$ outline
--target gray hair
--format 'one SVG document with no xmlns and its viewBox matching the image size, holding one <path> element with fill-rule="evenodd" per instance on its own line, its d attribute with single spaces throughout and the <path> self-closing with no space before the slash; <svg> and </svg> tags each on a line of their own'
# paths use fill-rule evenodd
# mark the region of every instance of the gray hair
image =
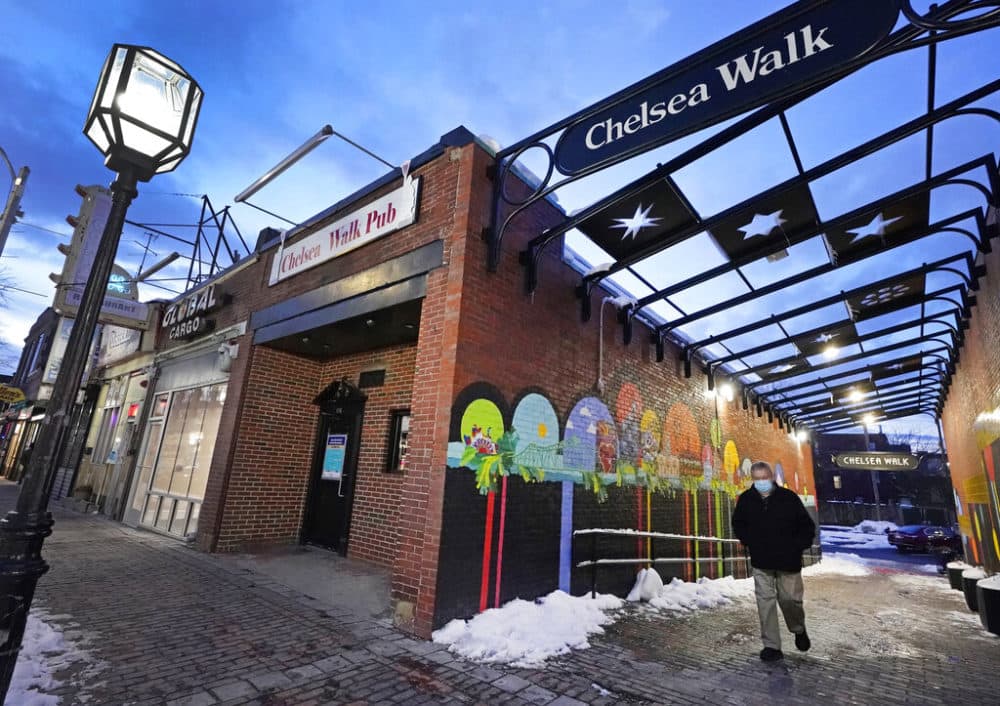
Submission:
<svg viewBox="0 0 1000 706">
<path fill-rule="evenodd" d="M 751 465 L 750 470 L 751 475 L 756 471 L 761 471 L 759 470 L 767 471 L 768 475 L 773 476 L 773 470 L 771 466 L 768 462 L 764 461 L 756 461 Z"/>
</svg>

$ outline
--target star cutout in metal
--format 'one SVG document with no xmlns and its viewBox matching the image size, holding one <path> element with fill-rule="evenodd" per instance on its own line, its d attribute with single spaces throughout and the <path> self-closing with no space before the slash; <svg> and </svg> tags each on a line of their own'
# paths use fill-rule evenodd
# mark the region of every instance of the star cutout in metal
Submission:
<svg viewBox="0 0 1000 706">
<path fill-rule="evenodd" d="M 880 212 L 867 225 L 857 229 L 845 232 L 853 235 L 851 242 L 852 245 L 865 238 L 873 236 L 883 236 L 887 227 L 893 223 L 903 218 L 900 216 L 885 220 Z"/>
<path fill-rule="evenodd" d="M 632 237 L 633 238 L 644 228 L 650 227 L 658 224 L 661 218 L 649 218 L 648 215 L 653 207 L 653 203 L 643 211 L 643 204 L 639 203 L 634 214 L 631 218 L 622 218 L 614 219 L 618 223 L 611 228 L 617 228 L 624 229 L 622 240 Z"/>
<path fill-rule="evenodd" d="M 787 221 L 780 217 L 784 210 L 783 209 L 764 215 L 755 213 L 752 221 L 737 230 L 743 234 L 743 241 L 762 235 L 766 236 Z"/>
</svg>

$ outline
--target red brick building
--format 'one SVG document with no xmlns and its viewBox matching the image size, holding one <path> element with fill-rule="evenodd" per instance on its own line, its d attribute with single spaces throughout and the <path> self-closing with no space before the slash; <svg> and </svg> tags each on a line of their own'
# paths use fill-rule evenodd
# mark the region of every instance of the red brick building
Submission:
<svg viewBox="0 0 1000 706">
<path fill-rule="evenodd" d="M 980 279 L 976 306 L 973 310 L 964 345 L 941 417 L 955 495 L 956 510 L 961 531 L 966 540 L 967 559 L 994 572 L 1000 571 L 1000 508 L 997 472 L 1000 465 L 1000 309 L 1000 254 L 995 250 L 981 256 L 987 274 Z"/>
<path fill-rule="evenodd" d="M 516 597 L 529 598 L 560 588 L 578 593 L 590 588 L 590 574 L 573 566 L 595 549 L 610 557 L 698 559 L 667 566 L 663 573 L 692 578 L 742 571 L 742 561 L 723 543 L 613 536 L 585 544 L 572 531 L 590 528 L 650 530 L 692 536 L 730 537 L 729 515 L 752 458 L 771 461 L 783 481 L 814 505 L 811 453 L 808 445 L 723 396 L 708 397 L 704 379 L 684 377 L 672 349 L 660 364 L 641 331 L 627 347 L 616 334 L 615 308 L 602 289 L 593 293 L 594 320 L 582 323 L 574 290 L 580 275 L 555 247 L 543 255 L 541 285 L 533 297 L 525 296 L 518 252 L 529 239 L 564 215 L 544 200 L 508 230 L 498 272 L 487 272 L 484 232 L 492 206 L 491 153 L 462 127 L 410 162 L 406 177 L 397 170 L 289 232 L 260 244 L 254 257 L 202 289 L 161 330 L 165 352 L 187 345 L 208 371 L 187 386 L 215 386 L 200 407 L 189 401 L 185 419 L 202 413 L 202 426 L 192 433 L 174 423 L 177 444 L 212 437 L 211 453 L 200 457 L 206 466 L 200 497 L 159 492 L 159 510 L 144 510 L 154 524 L 169 502 L 177 513 L 183 502 L 200 550 L 228 552 L 307 541 L 392 568 L 396 622 L 423 637 L 445 621 Z M 623 566 L 597 574 L 599 590 L 627 590 L 637 566 Z M 214 332 L 189 332 L 199 317 L 216 319 Z M 176 381 L 170 394 L 181 394 L 186 386 Z M 169 340 L 171 330 L 188 341 Z"/>
</svg>

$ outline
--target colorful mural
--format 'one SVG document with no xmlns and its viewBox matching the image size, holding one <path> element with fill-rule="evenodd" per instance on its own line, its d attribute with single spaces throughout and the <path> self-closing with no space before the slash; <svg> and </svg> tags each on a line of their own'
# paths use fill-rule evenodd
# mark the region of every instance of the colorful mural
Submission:
<svg viewBox="0 0 1000 706">
<path fill-rule="evenodd" d="M 446 498 L 473 488 L 482 496 L 482 572 L 479 582 L 479 611 L 500 603 L 502 596 L 518 596 L 524 577 L 515 577 L 526 546 L 551 557 L 550 570 L 534 566 L 567 593 L 581 577 L 574 567 L 574 528 L 599 527 L 675 533 L 681 535 L 731 537 L 729 522 L 736 495 L 749 485 L 751 459 L 741 457 L 735 440 L 726 438 L 724 425 L 716 415 L 701 433 L 690 407 L 676 402 L 664 414 L 645 403 L 639 387 L 624 383 L 609 404 L 595 395 L 580 397 L 563 418 L 545 395 L 534 390 L 520 394 L 511 414 L 496 388 L 483 382 L 462 390 L 454 405 L 448 454 L 449 478 L 468 478 L 449 482 Z M 669 570 L 687 579 L 732 573 L 732 550 L 717 542 L 673 540 L 672 548 L 656 547 L 651 537 L 636 537 L 631 556 L 648 560 L 665 553 L 696 560 Z M 447 513 L 467 518 L 467 502 L 453 500 Z M 520 548 L 516 557 L 504 562 L 513 529 Z M 531 484 L 559 484 L 557 493 L 530 490 Z M 460 543 L 468 553 L 468 542 L 445 531 L 443 541 Z M 785 465 L 773 460 L 780 481 L 787 481 Z M 607 544 L 608 551 L 621 553 L 621 540 Z M 798 491 L 798 468 L 793 468 L 794 485 Z M 623 567 L 625 580 L 633 567 Z"/>
<path fill-rule="evenodd" d="M 973 473 L 960 483 L 956 482 L 955 495 L 959 526 L 967 541 L 969 559 L 994 571 L 1000 570 L 1000 494 L 997 483 L 997 469 L 1000 465 L 1000 407 L 993 410 L 980 413 L 973 423 L 976 447 L 978 451 L 979 473 Z"/>
</svg>

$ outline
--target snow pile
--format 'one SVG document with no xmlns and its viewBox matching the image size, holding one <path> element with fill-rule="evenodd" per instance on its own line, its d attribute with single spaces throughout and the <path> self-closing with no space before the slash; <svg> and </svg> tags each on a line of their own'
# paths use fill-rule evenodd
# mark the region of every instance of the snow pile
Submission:
<svg viewBox="0 0 1000 706">
<path fill-rule="evenodd" d="M 702 578 L 695 582 L 685 582 L 675 578 L 665 586 L 656 569 L 643 569 L 637 577 L 636 582 L 627 599 L 631 601 L 643 600 L 656 609 L 677 612 L 684 612 L 730 604 L 734 599 L 753 596 L 754 591 L 752 579 L 735 579 L 731 576 L 717 579 Z"/>
<path fill-rule="evenodd" d="M 679 612 L 716 607 L 732 603 L 734 599 L 754 596 L 753 579 L 735 579 L 731 576 L 717 579 L 702 578 L 692 584 L 675 578 L 666 585 L 659 595 L 650 601 L 650 605 L 654 608 Z"/>
<path fill-rule="evenodd" d="M 960 569 L 964 570 L 966 569 L 975 568 L 973 566 L 968 564 L 963 561 L 952 561 L 947 564 L 947 569 Z"/>
<path fill-rule="evenodd" d="M 986 578 L 986 572 L 981 568 L 971 568 L 963 570 L 962 575 L 963 579 L 977 580 Z"/>
<path fill-rule="evenodd" d="M 628 595 L 625 601 L 634 602 L 641 601 L 648 602 L 660 594 L 664 587 L 662 579 L 655 569 L 644 569 L 641 570 L 636 579 L 635 585 Z"/>
<path fill-rule="evenodd" d="M 978 581 L 977 586 L 987 590 L 1000 590 L 1000 573 Z"/>
<path fill-rule="evenodd" d="M 86 659 L 87 655 L 65 639 L 61 631 L 51 626 L 43 620 L 44 613 L 35 610 L 28 617 L 21 651 L 18 658 L 7 697 L 7 703 L 25 706 L 56 706 L 60 698 L 43 693 L 60 686 L 61 682 L 55 679 L 53 675 L 73 662 Z"/>
<path fill-rule="evenodd" d="M 839 529 L 821 528 L 821 544 L 850 549 L 888 549 L 892 547 L 888 541 L 888 537 L 884 534 L 861 532 L 851 528 Z"/>
<path fill-rule="evenodd" d="M 848 553 L 825 553 L 820 562 L 804 568 L 801 573 L 805 576 L 830 575 L 857 576 L 864 576 L 872 574 L 863 559 L 856 554 Z"/>
<path fill-rule="evenodd" d="M 468 620 L 454 619 L 431 636 L 435 643 L 446 645 L 452 653 L 480 662 L 510 664 L 517 667 L 541 667 L 548 658 L 566 653 L 573 649 L 589 648 L 588 635 L 604 633 L 601 626 L 611 623 L 616 618 L 610 613 L 624 607 L 623 600 L 612 595 L 598 594 L 596 598 L 571 596 L 562 591 L 555 591 L 533 602 L 516 599 L 497 609 L 490 609 Z"/>
<path fill-rule="evenodd" d="M 853 527 L 853 531 L 868 534 L 885 534 L 887 530 L 891 531 L 897 529 L 897 524 L 886 521 L 881 521 L 865 520 Z"/>
</svg>

